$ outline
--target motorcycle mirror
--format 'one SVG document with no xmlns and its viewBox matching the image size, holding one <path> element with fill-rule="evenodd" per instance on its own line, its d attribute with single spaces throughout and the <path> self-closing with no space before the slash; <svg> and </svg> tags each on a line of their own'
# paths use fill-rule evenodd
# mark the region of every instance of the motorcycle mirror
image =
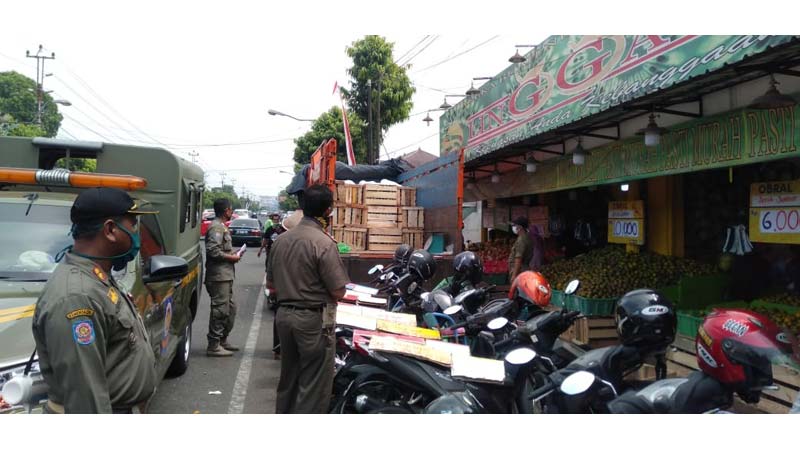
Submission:
<svg viewBox="0 0 800 450">
<path fill-rule="evenodd" d="M 371 268 L 367 273 L 371 275 L 379 271 L 382 271 L 384 267 L 383 265 L 378 264 Z"/>
<path fill-rule="evenodd" d="M 451 316 L 458 313 L 462 311 L 462 309 L 463 309 L 461 305 L 454 305 L 450 307 L 449 307 L 443 311 L 444 313 L 445 314 Z"/>
<path fill-rule="evenodd" d="M 580 281 L 576 279 L 574 279 L 568 283 L 564 291 L 565 294 L 570 295 L 574 294 L 578 289 L 580 286 Z"/>
<path fill-rule="evenodd" d="M 474 289 L 470 289 L 459 294 L 455 297 L 454 302 L 456 304 L 462 304 L 466 298 L 474 294 L 476 290 Z"/>
<path fill-rule="evenodd" d="M 562 383 L 560 387 L 561 392 L 568 395 L 577 395 L 586 392 L 592 385 L 595 381 L 596 378 L 594 374 L 586 371 L 579 371 L 567 377 Z"/>
<path fill-rule="evenodd" d="M 489 329 L 494 331 L 499 330 L 505 327 L 509 322 L 507 318 L 503 317 L 499 317 L 490 321 L 487 325 Z"/>
<path fill-rule="evenodd" d="M 505 361 L 513 365 L 523 365 L 528 363 L 534 359 L 537 355 L 536 351 L 526 347 L 518 348 L 508 353 L 505 358 Z"/>
</svg>

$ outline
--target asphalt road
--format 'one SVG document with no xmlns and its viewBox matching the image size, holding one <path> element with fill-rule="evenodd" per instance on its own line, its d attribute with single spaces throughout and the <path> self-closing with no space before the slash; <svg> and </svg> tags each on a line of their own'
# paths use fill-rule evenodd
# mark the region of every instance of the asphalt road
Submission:
<svg viewBox="0 0 800 450">
<path fill-rule="evenodd" d="M 234 299 L 238 307 L 234 328 L 229 341 L 242 349 L 232 357 L 212 358 L 206 356 L 208 322 L 210 301 L 207 292 L 202 293 L 197 315 L 193 324 L 191 350 L 188 370 L 183 376 L 162 381 L 149 407 L 148 413 L 274 413 L 276 389 L 280 371 L 280 362 L 272 358 L 272 328 L 274 313 L 268 309 L 261 285 L 264 280 L 264 256 L 257 258 L 257 247 L 250 247 L 237 267 L 236 279 L 234 283 Z"/>
</svg>

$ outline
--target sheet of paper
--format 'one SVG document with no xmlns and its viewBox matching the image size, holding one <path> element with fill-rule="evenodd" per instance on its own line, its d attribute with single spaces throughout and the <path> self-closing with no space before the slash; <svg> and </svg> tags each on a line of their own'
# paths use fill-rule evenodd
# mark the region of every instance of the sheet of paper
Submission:
<svg viewBox="0 0 800 450">
<path fill-rule="evenodd" d="M 397 353 L 416 357 L 437 363 L 443 365 L 448 366 L 453 362 L 450 353 L 435 349 L 424 344 L 414 343 L 388 336 L 373 336 L 370 340 L 369 348 L 373 350 Z"/>
<path fill-rule="evenodd" d="M 449 353 L 454 356 L 458 355 L 461 356 L 470 356 L 470 350 L 469 346 L 460 344 L 456 344 L 437 340 L 430 340 L 430 339 L 425 341 L 427 346 L 438 350 L 445 351 Z"/>
<path fill-rule="evenodd" d="M 246 251 L 247 249 L 247 245 L 245 244 L 243 244 L 241 248 L 237 251 L 237 255 L 241 257 Z"/>
<path fill-rule="evenodd" d="M 461 377 L 475 380 L 502 383 L 505 378 L 505 365 L 503 360 L 498 360 L 461 355 L 453 355 L 452 360 L 451 374 L 455 377 Z"/>
<path fill-rule="evenodd" d="M 438 330 L 428 329 L 400 324 L 386 320 L 378 319 L 377 322 L 377 329 L 391 333 L 425 338 L 428 339 L 442 339 Z"/>
<path fill-rule="evenodd" d="M 379 290 L 371 287 L 350 283 L 346 285 L 346 289 L 357 292 L 372 295 L 378 294 Z"/>
<path fill-rule="evenodd" d="M 336 323 L 342 325 L 349 326 L 357 328 L 361 328 L 369 330 L 376 330 L 376 319 L 353 314 L 341 313 L 337 312 Z"/>
<path fill-rule="evenodd" d="M 396 313 L 374 308 L 364 308 L 361 312 L 362 315 L 388 321 L 413 327 L 415 327 L 417 323 L 416 316 L 412 314 L 400 313 Z"/>
<path fill-rule="evenodd" d="M 408 336 L 393 335 L 391 334 L 374 331 L 359 329 L 355 329 L 353 332 L 353 339 L 354 343 L 369 343 L 370 339 L 375 336 L 387 337 L 391 337 L 405 341 L 414 343 L 419 344 L 425 344 L 425 339 Z"/>
</svg>

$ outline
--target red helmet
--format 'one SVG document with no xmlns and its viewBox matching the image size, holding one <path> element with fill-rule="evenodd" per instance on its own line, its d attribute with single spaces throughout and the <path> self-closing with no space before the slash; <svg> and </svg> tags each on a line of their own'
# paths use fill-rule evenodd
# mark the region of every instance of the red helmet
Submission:
<svg viewBox="0 0 800 450">
<path fill-rule="evenodd" d="M 518 275 L 513 282 L 509 292 L 509 299 L 513 299 L 518 295 L 522 298 L 540 307 L 547 307 L 550 303 L 552 292 L 549 284 L 545 277 L 540 273 L 532 271 L 525 271 Z"/>
<path fill-rule="evenodd" d="M 699 329 L 696 339 L 697 363 L 703 372 L 735 390 L 747 402 L 757 402 L 762 388 L 773 384 L 772 371 L 772 360 L 790 349 L 783 334 L 778 326 L 765 316 L 748 310 L 730 309 L 716 309 L 705 318 Z"/>
</svg>

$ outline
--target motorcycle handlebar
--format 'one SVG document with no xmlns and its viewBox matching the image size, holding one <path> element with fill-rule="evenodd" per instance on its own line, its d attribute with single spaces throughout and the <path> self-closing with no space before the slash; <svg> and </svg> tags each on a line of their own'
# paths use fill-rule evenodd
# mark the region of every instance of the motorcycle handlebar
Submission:
<svg viewBox="0 0 800 450">
<path fill-rule="evenodd" d="M 529 395 L 529 400 L 534 400 L 546 395 L 552 391 L 558 386 L 553 381 L 548 378 L 544 386 L 536 389 Z"/>
</svg>

